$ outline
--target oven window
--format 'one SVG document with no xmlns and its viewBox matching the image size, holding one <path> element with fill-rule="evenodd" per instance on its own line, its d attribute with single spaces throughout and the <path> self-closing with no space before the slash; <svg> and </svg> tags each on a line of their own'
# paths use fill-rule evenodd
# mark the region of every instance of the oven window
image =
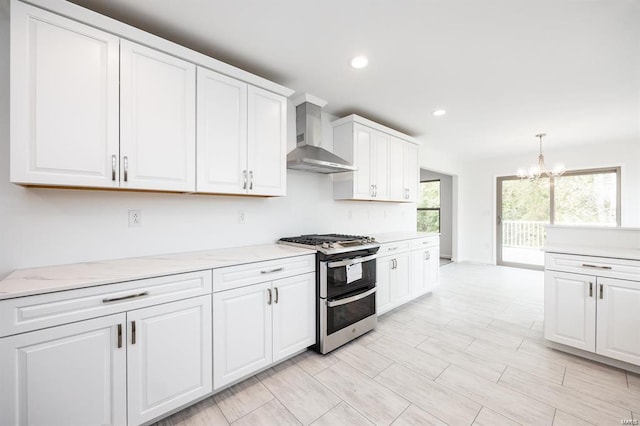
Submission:
<svg viewBox="0 0 640 426">
<path fill-rule="evenodd" d="M 362 273 L 361 278 L 349 282 L 347 275 L 347 267 L 345 266 L 331 268 L 327 268 L 327 298 L 335 298 L 346 292 L 352 292 L 360 288 L 369 287 L 376 282 L 376 260 L 373 259 L 368 261 L 361 263 Z"/>
<path fill-rule="evenodd" d="M 327 336 L 361 320 L 376 314 L 375 307 L 375 292 L 374 294 L 353 302 L 334 307 L 327 307 Z"/>
</svg>

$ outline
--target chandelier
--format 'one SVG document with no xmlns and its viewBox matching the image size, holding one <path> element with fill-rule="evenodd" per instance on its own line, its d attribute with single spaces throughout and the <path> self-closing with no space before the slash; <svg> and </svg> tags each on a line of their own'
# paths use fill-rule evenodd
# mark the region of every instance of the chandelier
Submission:
<svg viewBox="0 0 640 426">
<path fill-rule="evenodd" d="M 542 138 L 547 135 L 545 133 L 535 134 L 535 137 L 539 138 L 539 153 L 537 165 L 532 165 L 528 170 L 521 168 L 518 169 L 516 175 L 521 179 L 537 180 L 541 177 L 560 177 L 566 170 L 564 165 L 560 163 L 554 166 L 553 170 L 548 170 L 545 164 L 542 152 Z"/>
</svg>

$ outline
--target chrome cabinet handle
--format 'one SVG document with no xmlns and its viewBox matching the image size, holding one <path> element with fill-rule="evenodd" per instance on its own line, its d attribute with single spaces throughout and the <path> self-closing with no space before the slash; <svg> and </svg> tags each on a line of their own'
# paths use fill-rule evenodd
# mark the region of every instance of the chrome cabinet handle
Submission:
<svg viewBox="0 0 640 426">
<path fill-rule="evenodd" d="M 590 264 L 584 264 L 583 262 L 582 267 L 595 268 L 609 270 L 613 269 L 612 268 L 611 266 L 601 266 Z"/>
<path fill-rule="evenodd" d="M 370 256 L 363 257 L 352 259 L 350 259 L 332 262 L 327 263 L 327 267 L 329 268 L 333 268 L 352 265 L 365 262 L 377 258 L 377 255 L 372 255 Z"/>
<path fill-rule="evenodd" d="M 131 324 L 132 332 L 131 343 L 132 345 L 136 344 L 136 322 L 134 321 L 133 320 Z"/>
<path fill-rule="evenodd" d="M 373 185 L 374 189 L 374 197 L 377 197 L 377 184 Z"/>
<path fill-rule="evenodd" d="M 390 251 L 394 251 L 398 249 L 398 247 L 391 247 L 386 250 Z"/>
<path fill-rule="evenodd" d="M 600 284 L 599 287 L 599 297 L 602 301 L 603 297 L 603 284 Z"/>
<path fill-rule="evenodd" d="M 425 254 L 425 260 L 429 260 L 430 258 L 430 251 L 426 251 Z"/>
<path fill-rule="evenodd" d="M 589 282 L 589 297 L 593 297 L 593 283 L 591 282 Z"/>
<path fill-rule="evenodd" d="M 268 299 L 267 304 L 270 305 L 272 304 L 272 293 L 270 288 L 268 288 L 267 291 L 268 295 Z"/>
<path fill-rule="evenodd" d="M 276 287 L 274 288 L 275 292 L 275 298 L 274 303 L 277 304 L 279 300 L 279 295 L 278 288 Z"/>
<path fill-rule="evenodd" d="M 127 182 L 128 180 L 128 157 L 126 156 L 125 155 L 123 159 L 124 173 L 124 181 Z"/>
<path fill-rule="evenodd" d="M 104 298 L 101 303 L 110 303 L 124 300 L 136 298 L 145 296 L 149 295 L 149 291 L 145 291 L 140 293 L 119 297 L 111 298 Z"/>
<path fill-rule="evenodd" d="M 117 324 L 117 348 L 122 348 L 122 324 Z"/>
<path fill-rule="evenodd" d="M 116 179 L 116 166 L 117 162 L 116 155 L 112 155 L 112 181 L 115 181 Z"/>
<path fill-rule="evenodd" d="M 350 297 L 333 301 L 327 301 L 326 304 L 330 308 L 347 304 L 355 301 L 360 300 L 373 294 L 376 292 L 377 288 L 372 289 L 367 291 L 363 293 Z"/>
<path fill-rule="evenodd" d="M 370 185 L 370 193 L 371 197 L 374 197 L 374 185 Z"/>
<path fill-rule="evenodd" d="M 243 185 L 242 189 L 247 189 L 247 171 L 245 170 L 243 170 Z"/>
<path fill-rule="evenodd" d="M 249 174 L 249 190 L 251 190 L 253 189 L 254 175 L 253 171 L 250 171 Z"/>
<path fill-rule="evenodd" d="M 261 270 L 261 274 L 266 274 L 283 271 L 284 269 L 284 267 L 280 267 L 278 268 L 277 268 L 269 270 Z"/>
</svg>

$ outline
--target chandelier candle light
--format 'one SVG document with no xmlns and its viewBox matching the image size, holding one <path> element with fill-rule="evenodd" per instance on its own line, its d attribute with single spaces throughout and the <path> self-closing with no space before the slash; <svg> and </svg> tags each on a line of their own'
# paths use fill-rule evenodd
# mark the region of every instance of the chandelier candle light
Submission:
<svg viewBox="0 0 640 426">
<path fill-rule="evenodd" d="M 553 170 L 548 170 L 545 164 L 542 152 L 542 138 L 547 135 L 545 133 L 535 134 L 535 137 L 539 138 L 539 144 L 540 150 L 537 164 L 530 167 L 528 171 L 523 168 L 519 168 L 516 175 L 521 179 L 537 180 L 541 177 L 559 177 L 566 171 L 565 166 L 561 163 L 554 166 Z"/>
</svg>

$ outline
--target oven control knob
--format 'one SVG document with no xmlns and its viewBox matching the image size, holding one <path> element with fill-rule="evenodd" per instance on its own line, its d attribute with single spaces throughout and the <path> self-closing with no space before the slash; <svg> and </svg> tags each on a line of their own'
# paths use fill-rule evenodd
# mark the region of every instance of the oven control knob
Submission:
<svg viewBox="0 0 640 426">
<path fill-rule="evenodd" d="M 327 249 L 332 248 L 332 243 L 331 243 L 326 242 L 322 243 L 322 248 Z"/>
</svg>

